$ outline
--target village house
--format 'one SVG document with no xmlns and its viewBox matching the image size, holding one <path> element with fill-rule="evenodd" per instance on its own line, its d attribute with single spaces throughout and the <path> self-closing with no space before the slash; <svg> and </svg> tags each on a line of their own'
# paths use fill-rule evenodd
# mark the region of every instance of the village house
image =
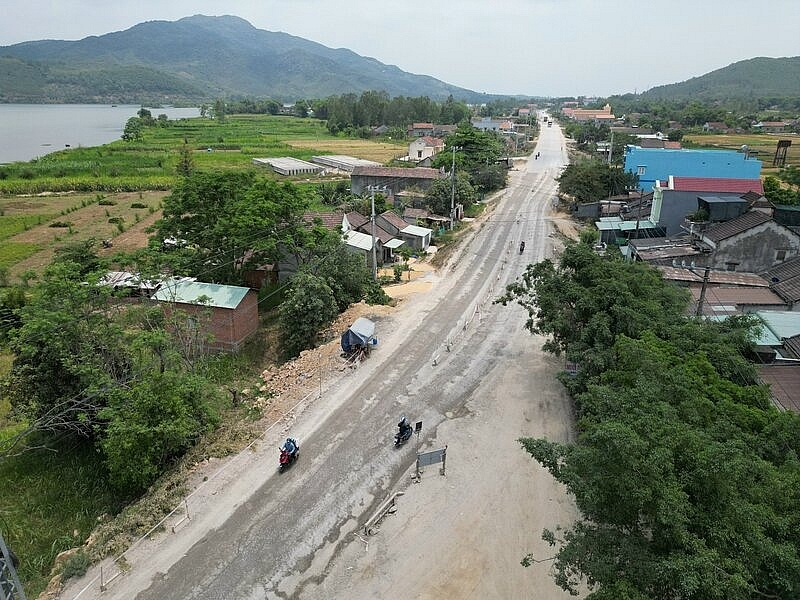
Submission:
<svg viewBox="0 0 800 600">
<path fill-rule="evenodd" d="M 208 333 L 211 337 L 207 347 L 211 349 L 230 352 L 237 352 L 246 340 L 256 332 L 259 323 L 257 293 L 246 287 L 214 284 L 183 280 L 174 280 L 163 283 L 150 299 L 161 304 L 166 314 L 174 316 L 177 310 L 185 314 L 188 329 L 198 329 L 198 342 Z"/>
<path fill-rule="evenodd" d="M 435 125 L 432 123 L 421 123 L 413 123 L 408 127 L 407 131 L 408 137 L 412 137 L 435 136 Z"/>
<path fill-rule="evenodd" d="M 408 156 L 409 160 L 418 162 L 427 159 L 432 158 L 444 149 L 444 140 L 440 138 L 436 138 L 431 136 L 422 136 L 409 143 L 408 150 Z"/>
<path fill-rule="evenodd" d="M 433 231 L 428 228 L 408 224 L 396 213 L 392 211 L 386 211 L 376 216 L 376 223 L 385 230 L 394 236 L 403 240 L 410 248 L 418 250 L 426 251 L 430 245 Z"/>
<path fill-rule="evenodd" d="M 446 178 L 446 174 L 437 169 L 420 167 L 414 168 L 392 167 L 355 167 L 351 176 L 351 190 L 354 195 L 368 193 L 371 188 L 382 188 L 384 194 L 392 198 L 401 191 L 411 188 L 421 191 L 427 191 L 436 180 Z"/>
</svg>

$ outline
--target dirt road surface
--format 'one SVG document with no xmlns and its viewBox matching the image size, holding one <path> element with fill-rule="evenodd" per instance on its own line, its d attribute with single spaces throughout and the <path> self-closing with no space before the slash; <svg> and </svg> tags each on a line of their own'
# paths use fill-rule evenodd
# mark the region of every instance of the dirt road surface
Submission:
<svg viewBox="0 0 800 600">
<path fill-rule="evenodd" d="M 186 499 L 192 519 L 175 522 L 126 553 L 124 573 L 99 592 L 98 567 L 66 588 L 60 598 L 216 599 L 339 598 L 497 598 L 548 599 L 570 597 L 553 583 L 547 562 L 523 569 L 519 561 L 530 551 L 539 559 L 553 555 L 541 538 L 541 529 L 570 524 L 577 512 L 562 488 L 519 447 L 519 436 L 541 436 L 563 441 L 572 439 L 572 406 L 554 375 L 562 365 L 541 351 L 542 340 L 523 330 L 526 315 L 519 306 L 502 307 L 491 302 L 523 271 L 526 264 L 552 255 L 560 246 L 550 215 L 557 176 L 567 157 L 559 128 L 544 128 L 538 146 L 541 158 L 520 163 L 510 176 L 510 184 L 447 267 L 417 279 L 418 292 L 405 298 L 396 311 L 376 318 L 380 346 L 355 370 L 326 383 L 320 395 L 297 405 L 284 420 L 264 434 L 263 442 L 233 459 Z M 289 433 L 300 440 L 301 458 L 288 472 L 277 475 L 277 444 Z M 400 414 L 423 423 L 422 433 L 397 450 L 392 440 Z M 412 482 L 417 453 L 446 447 L 446 470 L 441 475 L 440 464 L 424 467 L 417 483 Z M 364 526 L 389 497 L 397 495 L 394 509 L 365 533 Z M 517 252 L 520 240 L 527 241 L 524 255 Z M 106 562 L 106 579 L 116 568 Z"/>
</svg>

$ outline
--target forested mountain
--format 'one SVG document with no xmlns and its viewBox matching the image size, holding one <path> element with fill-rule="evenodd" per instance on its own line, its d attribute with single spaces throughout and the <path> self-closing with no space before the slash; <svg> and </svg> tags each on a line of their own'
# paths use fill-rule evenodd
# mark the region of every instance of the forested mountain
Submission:
<svg viewBox="0 0 800 600">
<path fill-rule="evenodd" d="M 709 101 L 743 100 L 758 98 L 783 98 L 800 96 L 800 57 L 782 58 L 773 58 L 759 57 L 737 62 L 725 67 L 680 83 L 658 86 L 641 94 L 644 98 L 673 100 L 690 99 Z"/>
<path fill-rule="evenodd" d="M 469 102 L 486 101 L 488 96 L 447 84 L 429 76 L 412 74 L 344 49 L 334 49 L 285 33 L 260 30 L 241 18 L 231 16 L 213 17 L 196 15 L 173 22 L 153 21 L 139 24 L 127 30 L 73 41 L 30 41 L 0 48 L 0 102 L 155 102 L 168 103 L 242 97 L 270 98 L 287 101 L 371 90 L 384 90 L 392 96 L 426 96 L 440 101 L 451 95 L 457 100 Z"/>
</svg>

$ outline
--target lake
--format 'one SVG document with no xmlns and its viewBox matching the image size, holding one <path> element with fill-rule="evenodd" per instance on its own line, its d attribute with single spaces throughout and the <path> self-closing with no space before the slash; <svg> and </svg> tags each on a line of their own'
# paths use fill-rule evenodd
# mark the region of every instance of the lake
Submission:
<svg viewBox="0 0 800 600">
<path fill-rule="evenodd" d="M 0 104 L 0 164 L 17 161 L 27 161 L 69 147 L 89 147 L 102 145 L 120 139 L 126 122 L 138 112 L 140 105 L 95 105 L 39 104 L 34 105 L 14 104 Z M 148 108 L 154 118 L 165 113 L 170 120 L 199 116 L 199 108 L 165 108 Z"/>
</svg>

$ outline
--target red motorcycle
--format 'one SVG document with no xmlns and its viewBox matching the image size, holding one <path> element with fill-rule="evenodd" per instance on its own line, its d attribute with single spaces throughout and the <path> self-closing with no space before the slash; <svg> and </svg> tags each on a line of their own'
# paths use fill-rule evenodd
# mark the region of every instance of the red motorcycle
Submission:
<svg viewBox="0 0 800 600">
<path fill-rule="evenodd" d="M 280 449 L 279 464 L 279 472 L 283 472 L 295 462 L 299 456 L 299 444 L 292 438 L 288 438 Z"/>
</svg>

